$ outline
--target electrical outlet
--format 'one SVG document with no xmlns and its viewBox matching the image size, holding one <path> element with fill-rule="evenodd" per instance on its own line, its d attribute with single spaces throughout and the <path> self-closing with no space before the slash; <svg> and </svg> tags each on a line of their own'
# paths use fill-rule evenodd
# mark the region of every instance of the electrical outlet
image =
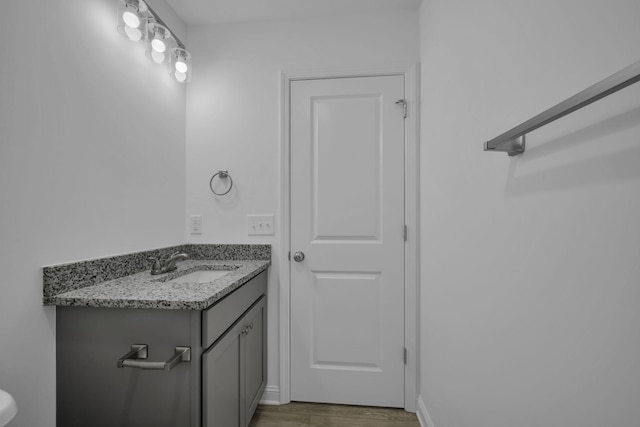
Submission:
<svg viewBox="0 0 640 427">
<path fill-rule="evenodd" d="M 274 215 L 247 215 L 248 229 L 248 235 L 274 235 Z"/>
<path fill-rule="evenodd" d="M 190 232 L 192 235 L 195 234 L 202 234 L 202 215 L 191 215 L 190 220 Z"/>
</svg>

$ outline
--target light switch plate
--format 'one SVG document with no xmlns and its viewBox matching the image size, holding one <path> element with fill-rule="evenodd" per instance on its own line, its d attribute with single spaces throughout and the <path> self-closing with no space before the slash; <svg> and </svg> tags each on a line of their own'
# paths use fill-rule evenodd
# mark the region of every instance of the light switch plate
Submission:
<svg viewBox="0 0 640 427">
<path fill-rule="evenodd" d="M 247 215 L 248 231 L 248 235 L 274 235 L 274 215 Z"/>
<path fill-rule="evenodd" d="M 202 215 L 191 215 L 190 220 L 190 232 L 192 235 L 197 234 L 202 234 Z"/>
</svg>

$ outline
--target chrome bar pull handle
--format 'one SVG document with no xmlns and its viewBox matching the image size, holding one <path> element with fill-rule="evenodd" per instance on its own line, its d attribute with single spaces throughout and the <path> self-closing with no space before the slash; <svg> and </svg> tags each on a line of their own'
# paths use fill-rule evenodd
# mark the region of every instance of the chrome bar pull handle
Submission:
<svg viewBox="0 0 640 427">
<path fill-rule="evenodd" d="M 135 344 L 131 346 L 131 350 L 117 361 L 117 367 L 120 368 L 128 367 L 149 370 L 162 370 L 169 371 L 182 362 L 190 362 L 191 358 L 190 347 L 183 347 L 181 346 L 175 347 L 175 351 L 173 356 L 165 362 L 156 361 L 156 362 L 146 360 L 148 356 L 148 346 L 145 344 Z"/>
<path fill-rule="evenodd" d="M 117 368 L 121 368 L 125 367 L 124 362 L 132 359 L 146 359 L 148 356 L 148 351 L 147 345 L 143 344 L 135 344 L 131 346 L 131 350 L 119 359 L 117 363 Z"/>
</svg>

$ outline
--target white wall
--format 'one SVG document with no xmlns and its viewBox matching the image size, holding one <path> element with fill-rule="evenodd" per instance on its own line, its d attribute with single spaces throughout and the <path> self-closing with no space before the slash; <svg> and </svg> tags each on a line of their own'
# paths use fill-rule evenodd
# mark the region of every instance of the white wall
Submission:
<svg viewBox="0 0 640 427">
<path fill-rule="evenodd" d="M 167 71 L 158 69 L 143 55 L 143 47 L 127 41 L 116 32 L 116 2 L 109 0 L 69 0 L 62 2 L 37 0 L 1 2 L 0 12 L 0 388 L 8 391 L 18 400 L 19 412 L 12 426 L 49 427 L 55 424 L 55 310 L 42 305 L 41 266 L 175 244 L 184 242 L 185 156 L 185 88 L 171 81 Z"/>
<path fill-rule="evenodd" d="M 414 65 L 418 59 L 418 11 L 386 11 L 375 14 L 299 20 L 241 23 L 189 28 L 189 47 L 195 59 L 193 79 L 188 88 L 187 109 L 187 215 L 203 214 L 203 235 L 188 237 L 189 242 L 211 242 L 268 243 L 274 245 L 273 263 L 270 276 L 269 320 L 269 390 L 279 386 L 278 299 L 279 276 L 278 265 L 282 258 L 279 237 L 281 164 L 280 72 L 285 72 L 383 66 L 391 64 Z M 247 214 L 276 214 L 276 237 L 247 236 L 246 218 Z M 209 189 L 209 178 L 220 169 L 228 169 L 234 181 L 234 188 L 227 196 L 214 197 Z"/>
<path fill-rule="evenodd" d="M 506 0 L 424 0 L 421 11 L 421 49 L 423 97 L 422 136 L 422 247 L 421 396 L 436 427 L 626 427 L 640 424 L 640 214 L 640 84 L 627 89 L 529 135 L 525 155 L 512 159 L 503 154 L 482 152 L 482 143 L 639 59 L 640 3 L 636 0 L 542 0 L 534 2 Z"/>
</svg>

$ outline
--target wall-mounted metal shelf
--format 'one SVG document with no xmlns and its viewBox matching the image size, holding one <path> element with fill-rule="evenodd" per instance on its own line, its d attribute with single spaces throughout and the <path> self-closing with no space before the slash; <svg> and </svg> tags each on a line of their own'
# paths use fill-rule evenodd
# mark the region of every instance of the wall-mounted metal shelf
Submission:
<svg viewBox="0 0 640 427">
<path fill-rule="evenodd" d="M 640 81 L 640 61 L 631 65 L 556 105 L 502 134 L 484 143 L 484 151 L 506 152 L 510 156 L 521 154 L 525 151 L 525 135 L 545 125 L 633 84 Z"/>
</svg>

